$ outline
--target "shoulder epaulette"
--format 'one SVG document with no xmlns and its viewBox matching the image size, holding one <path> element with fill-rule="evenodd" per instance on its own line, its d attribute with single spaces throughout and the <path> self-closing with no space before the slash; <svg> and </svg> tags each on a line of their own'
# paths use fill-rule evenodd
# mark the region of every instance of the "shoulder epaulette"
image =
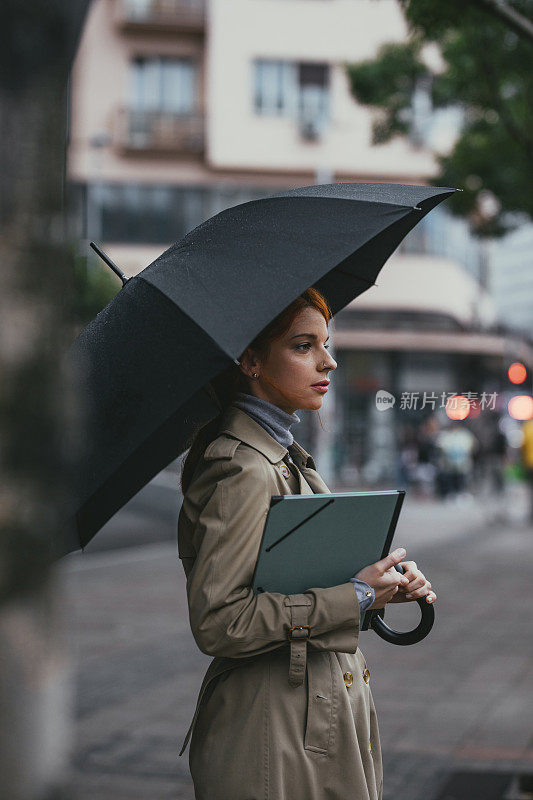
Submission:
<svg viewBox="0 0 533 800">
<path fill-rule="evenodd" d="M 222 458 L 231 459 L 240 443 L 240 440 L 222 434 L 212 441 L 207 447 L 204 453 L 204 458 L 213 460 L 214 459 Z"/>
</svg>

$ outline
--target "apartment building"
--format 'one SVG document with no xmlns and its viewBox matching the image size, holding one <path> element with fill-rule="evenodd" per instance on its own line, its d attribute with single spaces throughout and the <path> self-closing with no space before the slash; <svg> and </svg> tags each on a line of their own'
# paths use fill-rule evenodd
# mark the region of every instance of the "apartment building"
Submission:
<svg viewBox="0 0 533 800">
<path fill-rule="evenodd" d="M 431 154 L 402 141 L 377 147 L 370 146 L 371 114 L 351 98 L 343 62 L 372 56 L 382 42 L 405 37 L 405 23 L 394 0 L 139 0 L 93 0 L 72 73 L 69 178 L 79 189 L 85 220 L 85 233 L 106 244 L 130 274 L 140 270 L 167 245 L 220 209 L 285 188 L 331 181 L 368 181 L 425 182 L 435 169 Z"/>
</svg>

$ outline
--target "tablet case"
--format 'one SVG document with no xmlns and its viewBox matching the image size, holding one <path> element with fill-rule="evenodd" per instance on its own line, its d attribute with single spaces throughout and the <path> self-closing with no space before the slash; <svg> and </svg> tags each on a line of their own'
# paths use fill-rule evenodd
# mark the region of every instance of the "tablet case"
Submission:
<svg viewBox="0 0 533 800">
<path fill-rule="evenodd" d="M 252 582 L 253 592 L 277 592 L 285 594 L 301 593 L 311 588 L 323 588 L 345 583 L 364 567 L 385 557 L 389 552 L 406 490 L 386 490 L 380 491 L 272 496 Z"/>
</svg>

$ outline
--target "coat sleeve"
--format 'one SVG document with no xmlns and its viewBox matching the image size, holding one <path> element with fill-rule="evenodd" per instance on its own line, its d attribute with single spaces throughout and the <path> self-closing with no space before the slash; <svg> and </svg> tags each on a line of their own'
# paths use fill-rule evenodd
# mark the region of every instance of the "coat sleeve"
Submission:
<svg viewBox="0 0 533 800">
<path fill-rule="evenodd" d="M 307 622 L 310 626 L 309 645 L 318 649 L 354 653 L 357 649 L 360 619 L 359 602 L 353 585 L 350 581 L 330 588 L 311 588 L 301 595 L 288 596 L 280 593 L 267 592 L 254 595 L 251 586 L 263 530 L 270 502 L 271 480 L 262 456 L 240 449 L 239 458 L 214 460 L 208 463 L 201 477 L 212 488 L 197 517 L 191 536 L 196 557 L 187 579 L 187 593 L 190 623 L 195 640 L 201 651 L 209 655 L 234 658 L 247 657 L 274 649 L 288 643 L 288 631 L 292 624 L 290 598 L 300 598 L 306 605 Z"/>
</svg>

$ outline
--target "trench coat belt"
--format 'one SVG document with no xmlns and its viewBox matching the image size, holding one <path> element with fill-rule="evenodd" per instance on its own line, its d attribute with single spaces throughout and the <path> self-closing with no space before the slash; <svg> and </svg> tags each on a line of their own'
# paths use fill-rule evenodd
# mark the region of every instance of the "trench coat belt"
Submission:
<svg viewBox="0 0 533 800">
<path fill-rule="evenodd" d="M 307 644 L 311 631 L 308 620 L 312 602 L 310 598 L 304 594 L 293 594 L 285 597 L 284 605 L 290 607 L 291 615 L 291 626 L 288 633 L 290 645 L 289 684 L 294 687 L 302 685 L 306 674 Z"/>
</svg>

